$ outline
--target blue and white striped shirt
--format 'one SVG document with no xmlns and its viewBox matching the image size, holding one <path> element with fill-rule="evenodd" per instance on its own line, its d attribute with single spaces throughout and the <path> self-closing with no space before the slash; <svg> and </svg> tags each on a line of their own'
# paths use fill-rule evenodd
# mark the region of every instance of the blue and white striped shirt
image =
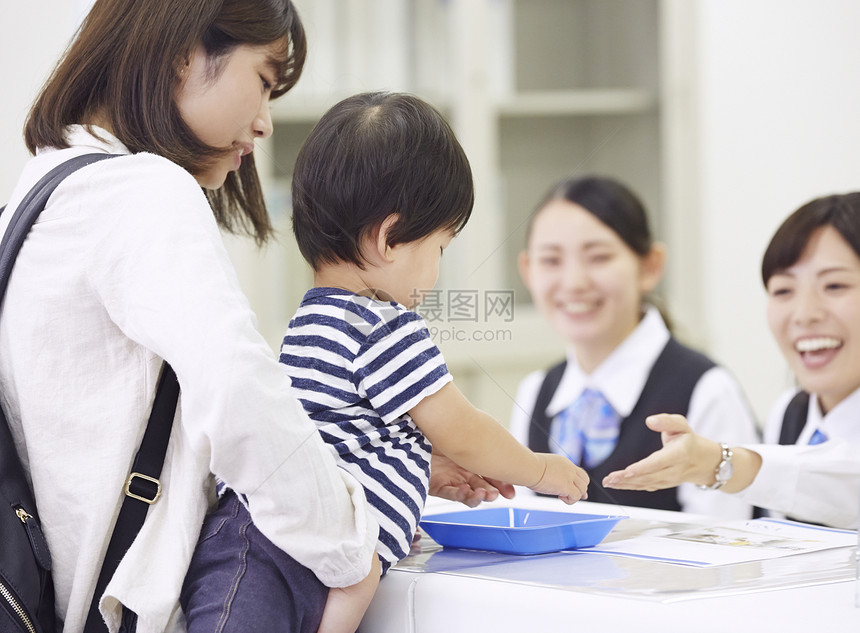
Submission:
<svg viewBox="0 0 860 633">
<path fill-rule="evenodd" d="M 361 483 L 380 527 L 378 550 L 384 570 L 407 555 L 424 505 L 429 483 L 431 445 L 407 413 L 414 406 L 452 380 L 440 351 L 432 341 L 423 319 L 416 313 L 395 302 L 384 302 L 336 288 L 314 288 L 307 292 L 289 327 L 281 348 L 280 362 L 286 365 L 296 394 L 340 464 Z"/>
</svg>

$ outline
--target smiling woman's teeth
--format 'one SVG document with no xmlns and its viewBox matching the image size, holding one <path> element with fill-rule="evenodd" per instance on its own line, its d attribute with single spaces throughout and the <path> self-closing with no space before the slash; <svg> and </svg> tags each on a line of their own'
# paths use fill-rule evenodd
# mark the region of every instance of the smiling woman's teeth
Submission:
<svg viewBox="0 0 860 633">
<path fill-rule="evenodd" d="M 563 305 L 565 311 L 574 314 L 580 314 L 585 313 L 593 309 L 593 305 L 589 303 L 579 302 L 568 302 Z"/>
<path fill-rule="evenodd" d="M 802 339 L 796 342 L 795 347 L 798 352 L 813 352 L 828 349 L 834 349 L 840 347 L 842 343 L 840 340 L 828 337 L 817 337 L 815 338 L 808 338 Z"/>
</svg>

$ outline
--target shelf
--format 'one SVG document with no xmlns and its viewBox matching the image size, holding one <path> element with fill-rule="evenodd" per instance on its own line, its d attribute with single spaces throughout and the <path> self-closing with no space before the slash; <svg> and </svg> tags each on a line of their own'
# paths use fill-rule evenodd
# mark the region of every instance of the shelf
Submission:
<svg viewBox="0 0 860 633">
<path fill-rule="evenodd" d="M 638 89 L 577 89 L 571 90 L 533 91 L 516 94 L 496 102 L 497 115 L 504 117 L 527 116 L 574 116 L 641 113 L 657 110 L 657 96 L 650 91 Z M 279 123 L 316 122 L 329 107 L 348 95 L 311 96 L 288 94 L 272 103 L 272 119 Z M 444 112 L 447 108 L 447 99 L 435 98 L 423 93 L 422 97 Z"/>
<path fill-rule="evenodd" d="M 511 291 L 517 317 L 509 322 L 491 316 L 476 322 L 427 322 L 459 385 L 473 403 L 499 419 L 507 421 L 518 384 L 532 370 L 548 366 L 563 356 L 565 344 L 530 305 L 530 294 L 520 280 L 516 264 L 530 214 L 549 186 L 572 173 L 610 174 L 629 184 L 646 202 L 659 235 L 662 181 L 660 39 L 662 0 L 330 0 L 295 0 L 306 26 L 311 50 L 300 84 L 270 105 L 275 134 L 264 150 L 268 184 L 286 240 L 265 261 L 249 254 L 243 261 L 247 276 L 256 286 L 261 326 L 275 346 L 311 278 L 289 234 L 289 184 L 298 151 L 316 123 L 334 104 L 355 93 L 377 89 L 411 92 L 432 104 L 450 121 L 471 163 L 476 190 L 474 216 L 443 263 L 439 288 L 485 292 Z"/>
<path fill-rule="evenodd" d="M 289 93 L 271 103 L 271 115 L 274 123 L 306 123 L 315 124 L 330 107 L 353 93 L 343 92 L 324 95 L 296 93 Z M 438 109 L 445 115 L 451 108 L 450 98 L 421 92 L 420 97 Z"/>
<path fill-rule="evenodd" d="M 337 102 L 340 98 L 333 95 L 328 97 L 310 97 L 303 95 L 293 95 L 289 93 L 271 103 L 271 115 L 274 123 L 315 123 L 330 106 Z"/>
<path fill-rule="evenodd" d="M 522 116 L 571 116 L 640 113 L 655 110 L 657 106 L 657 96 L 650 91 L 635 89 L 580 89 L 576 90 L 544 91 L 532 91 L 520 93 L 502 101 L 497 106 L 498 114 L 503 117 Z"/>
</svg>

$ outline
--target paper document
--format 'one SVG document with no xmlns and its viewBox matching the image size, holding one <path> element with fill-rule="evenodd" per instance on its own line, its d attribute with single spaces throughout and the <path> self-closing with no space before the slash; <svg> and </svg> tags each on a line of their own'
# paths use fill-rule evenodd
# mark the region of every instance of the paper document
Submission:
<svg viewBox="0 0 860 633">
<path fill-rule="evenodd" d="M 633 538 L 608 541 L 586 551 L 652 559 L 679 564 L 697 566 L 727 565 L 751 561 L 762 560 L 835 548 L 857 545 L 857 532 L 829 528 L 773 519 L 754 519 L 728 522 L 710 526 L 686 526 L 679 530 L 673 530 L 671 525 Z"/>
</svg>

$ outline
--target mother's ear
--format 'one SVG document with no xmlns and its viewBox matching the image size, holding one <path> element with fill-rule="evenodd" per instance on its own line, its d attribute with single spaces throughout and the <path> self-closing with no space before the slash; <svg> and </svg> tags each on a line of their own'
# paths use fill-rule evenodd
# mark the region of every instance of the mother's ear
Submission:
<svg viewBox="0 0 860 633">
<path fill-rule="evenodd" d="M 190 74 L 191 60 L 191 55 L 185 55 L 176 59 L 173 64 L 175 76 L 180 83 L 184 83 L 188 78 Z"/>
</svg>

